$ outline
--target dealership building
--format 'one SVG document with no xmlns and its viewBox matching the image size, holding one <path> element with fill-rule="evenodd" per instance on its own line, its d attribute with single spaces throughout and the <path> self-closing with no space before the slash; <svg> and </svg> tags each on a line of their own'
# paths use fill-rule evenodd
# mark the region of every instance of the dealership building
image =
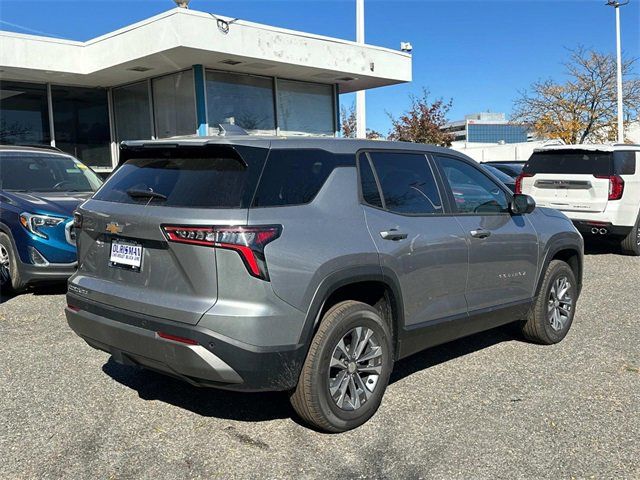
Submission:
<svg viewBox="0 0 640 480">
<path fill-rule="evenodd" d="M 0 144 L 51 145 L 74 155 L 98 171 L 110 171 L 118 162 L 118 143 L 124 140 L 166 138 L 177 136 L 205 136 L 219 133 L 219 124 L 228 123 L 237 125 L 254 135 L 300 135 L 335 136 L 339 130 L 339 94 L 408 82 L 413 72 L 410 53 L 229 18 L 182 8 L 177 8 L 85 42 L 0 31 Z"/>
</svg>

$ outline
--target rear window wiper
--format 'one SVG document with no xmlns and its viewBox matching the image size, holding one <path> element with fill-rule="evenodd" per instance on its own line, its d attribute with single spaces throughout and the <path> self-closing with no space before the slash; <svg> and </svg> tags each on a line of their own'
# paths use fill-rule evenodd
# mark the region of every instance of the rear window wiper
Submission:
<svg viewBox="0 0 640 480">
<path fill-rule="evenodd" d="M 167 200 L 167 196 L 163 194 L 151 190 L 135 189 L 130 189 L 125 192 L 131 197 L 134 198 L 149 198 L 154 199 Z"/>
</svg>

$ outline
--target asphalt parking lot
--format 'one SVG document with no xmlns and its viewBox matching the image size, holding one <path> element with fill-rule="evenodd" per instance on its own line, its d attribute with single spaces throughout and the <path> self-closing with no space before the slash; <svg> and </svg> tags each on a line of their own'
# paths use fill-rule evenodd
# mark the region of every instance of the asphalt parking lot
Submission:
<svg viewBox="0 0 640 480">
<path fill-rule="evenodd" d="M 285 394 L 240 394 L 195 388 L 157 374 L 115 364 L 107 354 L 92 349 L 70 331 L 64 318 L 64 288 L 49 288 L 2 300 L 0 314 L 0 478 L 272 478 L 280 477 L 367 478 L 640 478 L 640 350 L 638 343 L 640 296 L 640 260 L 600 251 L 586 256 L 585 284 L 573 328 L 564 342 L 550 348 L 522 342 L 512 328 L 502 328 L 435 348 L 399 362 L 378 414 L 362 428 L 340 435 L 319 434 L 296 422 Z"/>
</svg>

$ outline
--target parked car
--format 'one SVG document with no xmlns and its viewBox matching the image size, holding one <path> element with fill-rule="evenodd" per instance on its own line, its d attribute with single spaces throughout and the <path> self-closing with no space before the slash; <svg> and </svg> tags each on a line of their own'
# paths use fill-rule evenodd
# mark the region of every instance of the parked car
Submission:
<svg viewBox="0 0 640 480">
<path fill-rule="evenodd" d="M 535 151 L 529 159 L 516 183 L 517 192 L 532 195 L 538 204 L 560 210 L 567 215 L 584 235 L 597 239 L 610 238 L 619 242 L 624 252 L 635 256 L 640 255 L 640 145 L 573 145 L 544 147 Z"/>
<path fill-rule="evenodd" d="M 508 175 L 514 179 L 518 177 L 522 171 L 523 168 L 526 162 L 522 161 L 488 161 L 481 163 L 484 165 L 490 165 Z"/>
<path fill-rule="evenodd" d="M 512 177 L 504 172 L 500 169 L 496 167 L 489 163 L 481 163 L 482 167 L 484 168 L 493 175 L 505 185 L 513 192 L 515 191 L 515 178 L 517 177 Z"/>
<path fill-rule="evenodd" d="M 116 361 L 160 371 L 197 385 L 236 390 L 290 390 L 292 406 L 304 420 L 322 430 L 337 432 L 357 427 L 371 417 L 379 406 L 395 362 L 420 350 L 506 323 L 520 321 L 528 339 L 549 345 L 563 339 L 571 326 L 582 281 L 583 239 L 563 213 L 536 207 L 531 197 L 513 194 L 468 157 L 450 150 L 427 145 L 339 139 L 225 138 L 127 142 L 121 147 L 119 167 L 94 197 L 79 207 L 76 217 L 79 258 L 78 272 L 69 280 L 66 314 L 70 327 L 92 347 L 109 352 Z"/>
<path fill-rule="evenodd" d="M 73 227 L 73 210 L 96 191 L 102 182 L 89 168 L 69 155 L 52 149 L 11 146 L 0 146 L 0 286 L 4 292 L 9 289 L 18 291 L 29 285 L 37 283 L 66 280 L 76 269 L 75 233 Z"/>
</svg>

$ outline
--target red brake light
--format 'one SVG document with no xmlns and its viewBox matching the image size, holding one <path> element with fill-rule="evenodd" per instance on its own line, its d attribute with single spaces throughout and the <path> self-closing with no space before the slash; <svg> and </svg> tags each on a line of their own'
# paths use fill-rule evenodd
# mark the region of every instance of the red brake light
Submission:
<svg viewBox="0 0 640 480">
<path fill-rule="evenodd" d="M 624 180 L 620 176 L 616 175 L 606 176 L 608 175 L 593 175 L 597 178 L 608 179 L 609 181 L 609 189 L 608 200 L 619 200 L 622 198 L 624 191 Z"/>
<path fill-rule="evenodd" d="M 523 178 L 527 178 L 535 176 L 533 175 L 535 174 L 526 173 L 522 173 L 516 178 L 515 183 L 515 193 L 517 194 L 521 194 L 522 192 L 522 182 Z"/>
<path fill-rule="evenodd" d="M 257 278 L 265 280 L 269 279 L 264 253 L 265 246 L 280 236 L 281 230 L 280 225 L 256 226 L 227 226 L 205 227 L 177 226 L 166 226 L 161 226 L 168 241 L 234 250 L 239 253 L 249 273 Z"/>
</svg>

